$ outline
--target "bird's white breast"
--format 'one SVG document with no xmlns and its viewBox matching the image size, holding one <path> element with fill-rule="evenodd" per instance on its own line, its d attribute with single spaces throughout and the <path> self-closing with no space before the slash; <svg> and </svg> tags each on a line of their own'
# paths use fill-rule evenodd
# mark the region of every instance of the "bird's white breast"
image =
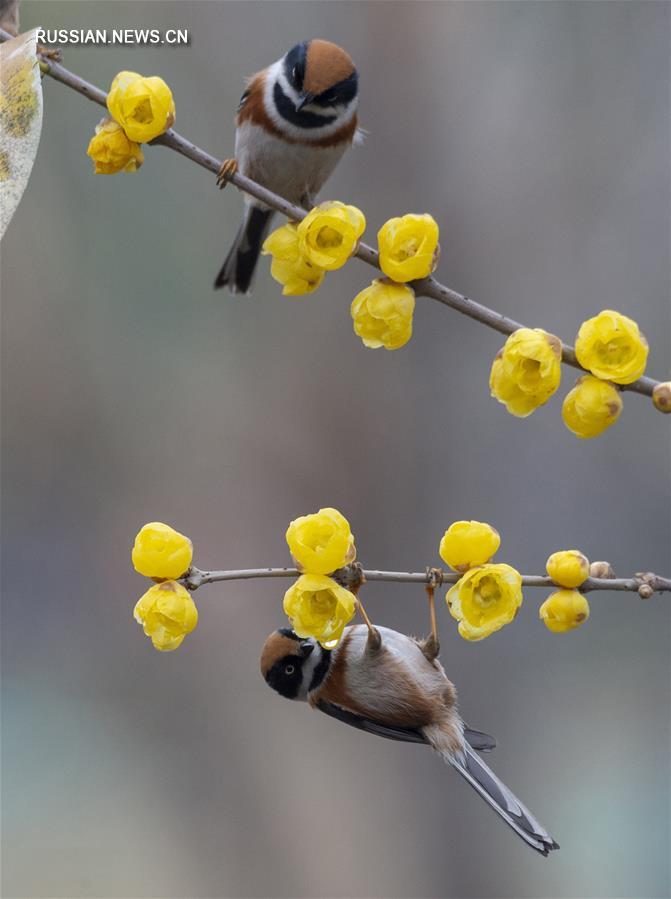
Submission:
<svg viewBox="0 0 671 899">
<path fill-rule="evenodd" d="M 343 143 L 330 147 L 319 147 L 296 143 L 290 143 L 270 133 L 261 126 L 245 120 L 238 128 L 236 134 L 236 159 L 241 172 L 286 199 L 299 205 L 303 202 L 311 203 L 314 198 L 337 164 L 349 144 Z"/>
</svg>

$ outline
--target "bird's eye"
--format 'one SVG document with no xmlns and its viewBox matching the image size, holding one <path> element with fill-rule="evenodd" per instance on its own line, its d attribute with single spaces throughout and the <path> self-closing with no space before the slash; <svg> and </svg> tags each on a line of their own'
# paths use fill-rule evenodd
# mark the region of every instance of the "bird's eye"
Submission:
<svg viewBox="0 0 671 899">
<path fill-rule="evenodd" d="M 293 665 L 287 665 L 285 668 L 285 674 L 289 675 L 293 674 L 295 670 L 295 666 Z"/>
<path fill-rule="evenodd" d="M 295 82 L 296 81 L 298 76 L 298 70 L 297 66 L 294 66 L 292 70 L 292 78 Z"/>
</svg>

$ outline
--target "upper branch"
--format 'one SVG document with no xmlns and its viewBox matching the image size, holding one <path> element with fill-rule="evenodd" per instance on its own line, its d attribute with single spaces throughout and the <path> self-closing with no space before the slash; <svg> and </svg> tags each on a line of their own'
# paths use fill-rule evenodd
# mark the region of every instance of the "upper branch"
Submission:
<svg viewBox="0 0 671 899">
<path fill-rule="evenodd" d="M 416 293 L 434 299 L 507 336 L 522 327 L 520 323 L 477 302 L 442 284 L 431 276 L 412 283 Z M 306 210 L 291 203 L 237 171 L 229 179 L 236 187 L 295 221 L 299 221 L 307 214 Z M 85 96 L 102 107 L 106 107 L 106 93 L 79 76 L 71 72 L 59 63 L 41 55 L 41 69 L 51 77 Z M 183 155 L 202 167 L 216 174 L 221 167 L 222 161 L 207 153 L 172 129 L 170 129 L 150 143 L 165 146 Z M 644 376 L 629 384 L 619 385 L 621 389 L 651 396 L 655 387 L 660 382 Z M 355 256 L 379 269 L 378 252 L 369 246 L 360 242 Z M 563 343 L 562 361 L 582 371 L 572 346 Z M 12 35 L 0 28 L 0 42 L 12 39 Z"/>
</svg>

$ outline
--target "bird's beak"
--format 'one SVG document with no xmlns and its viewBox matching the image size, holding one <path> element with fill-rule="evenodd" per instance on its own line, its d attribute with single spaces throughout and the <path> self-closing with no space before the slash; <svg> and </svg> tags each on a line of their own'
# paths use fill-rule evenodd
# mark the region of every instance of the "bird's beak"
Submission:
<svg viewBox="0 0 671 899">
<path fill-rule="evenodd" d="M 311 654 L 314 649 L 314 645 L 308 641 L 301 641 L 299 645 L 302 656 L 306 658 Z"/>
<path fill-rule="evenodd" d="M 297 112 L 300 112 L 305 106 L 310 104 L 314 99 L 314 95 L 308 92 L 300 94 L 298 101 L 295 106 Z"/>
</svg>

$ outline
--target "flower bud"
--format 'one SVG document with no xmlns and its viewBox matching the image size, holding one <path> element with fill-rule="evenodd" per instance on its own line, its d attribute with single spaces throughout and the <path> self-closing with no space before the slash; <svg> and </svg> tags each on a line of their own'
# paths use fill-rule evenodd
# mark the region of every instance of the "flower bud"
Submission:
<svg viewBox="0 0 671 899">
<path fill-rule="evenodd" d="M 439 227 L 430 214 L 408 214 L 388 220 L 378 232 L 379 257 L 380 267 L 386 276 L 394 281 L 402 283 L 426 277 L 432 273 L 436 267 L 439 255 Z"/>
<path fill-rule="evenodd" d="M 598 436 L 610 427 L 617 421 L 624 405 L 619 391 L 610 383 L 590 375 L 586 375 L 579 378 L 573 388 L 565 397 L 562 407 L 562 417 L 565 424 L 578 438 L 587 439 Z"/>
<path fill-rule="evenodd" d="M 590 564 L 590 577 L 601 579 L 615 579 L 615 574 L 610 563 L 606 561 L 595 561 Z"/>
<path fill-rule="evenodd" d="M 291 553 L 299 569 L 316 574 L 329 574 L 354 560 L 356 555 L 353 537 L 348 520 L 335 508 L 324 508 L 315 513 L 300 517 L 291 522 L 286 533 L 286 539 Z"/>
<path fill-rule="evenodd" d="M 590 576 L 590 567 L 588 559 L 579 551 L 575 550 L 559 551 L 554 553 L 547 559 L 546 568 L 548 574 L 556 584 L 568 588 L 574 588 L 579 586 Z"/>
<path fill-rule="evenodd" d="M 164 523 L 153 522 L 144 525 L 136 537 L 132 552 L 132 560 L 135 570 L 145 576 L 162 580 L 180 578 L 191 567 L 193 548 L 190 539 Z"/>
<path fill-rule="evenodd" d="M 652 399 L 654 405 L 660 412 L 667 413 L 671 413 L 671 381 L 667 381 L 658 384 L 653 388 Z"/>
<path fill-rule="evenodd" d="M 588 602 L 584 595 L 575 589 L 562 589 L 551 594 L 540 607 L 538 615 L 548 629 L 556 633 L 566 632 L 580 627 L 589 618 L 590 610 Z"/>
<path fill-rule="evenodd" d="M 460 521 L 452 523 L 441 540 L 439 548 L 439 553 L 444 562 L 454 570 L 462 573 L 473 567 L 489 562 L 498 550 L 501 541 L 498 531 L 489 524 L 476 521 Z"/>
<path fill-rule="evenodd" d="M 562 345 L 557 337 L 540 329 L 520 328 L 508 337 L 504 346 L 497 354 L 492 364 L 489 383 L 492 396 L 505 405 L 508 412 L 517 417 L 526 417 L 550 398 L 559 387 L 561 376 Z"/>
<path fill-rule="evenodd" d="M 332 648 L 339 642 L 344 628 L 354 615 L 356 608 L 356 597 L 349 591 L 338 584 L 331 578 L 324 575 L 308 573 L 303 575 L 286 591 L 284 599 L 284 610 L 290 620 L 294 632 L 301 638 L 313 637 L 327 648 Z"/>
<path fill-rule="evenodd" d="M 172 126 L 175 116 L 175 107 L 170 87 L 159 77 L 144 77 L 135 72 L 122 71 L 114 78 L 107 97 L 107 107 L 112 117 L 121 125 L 129 139 L 140 143 L 151 141 Z"/>
<path fill-rule="evenodd" d="M 146 635 L 150 637 L 155 648 L 160 651 L 171 651 L 179 647 L 187 634 L 196 627 L 198 620 L 198 612 L 190 593 L 180 584 L 172 580 L 152 586 L 140 599 L 134 608 L 134 618 L 143 628 Z"/>
<path fill-rule="evenodd" d="M 127 172 L 134 172 L 143 164 L 144 158 L 140 145 L 129 139 L 120 125 L 111 119 L 107 118 L 101 120 L 95 129 L 95 134 L 89 143 L 87 153 L 95 163 L 94 174 L 115 174 L 122 171 Z"/>
<path fill-rule="evenodd" d="M 411 339 L 415 299 L 414 291 L 406 285 L 388 281 L 387 279 L 377 279 L 355 297 L 351 305 L 351 313 L 355 333 L 361 338 L 365 346 L 372 348 L 383 347 L 388 350 L 395 350 L 405 345 Z"/>
<path fill-rule="evenodd" d="M 653 595 L 654 591 L 650 584 L 645 583 L 640 585 L 638 589 L 638 593 L 641 599 L 649 599 Z"/>
<path fill-rule="evenodd" d="M 599 378 L 619 384 L 628 384 L 638 379 L 644 372 L 648 355 L 648 345 L 636 322 L 615 310 L 604 310 L 596 316 L 584 322 L 581 326 L 576 339 L 575 350 L 577 358 L 581 366 Z"/>
<path fill-rule="evenodd" d="M 271 276 L 283 286 L 283 296 L 299 296 L 311 293 L 320 286 L 325 276 L 324 271 L 309 260 L 300 251 L 297 227 L 294 223 L 288 223 L 272 232 L 265 241 L 262 248 L 262 255 L 272 255 Z"/>
</svg>

